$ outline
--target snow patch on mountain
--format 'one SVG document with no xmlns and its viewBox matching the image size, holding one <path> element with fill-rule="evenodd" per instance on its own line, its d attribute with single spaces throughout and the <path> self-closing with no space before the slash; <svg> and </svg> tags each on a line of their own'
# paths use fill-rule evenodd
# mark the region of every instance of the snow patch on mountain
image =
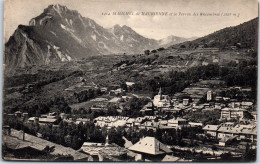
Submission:
<svg viewBox="0 0 260 164">
<path fill-rule="evenodd" d="M 124 35 L 121 35 L 120 38 L 121 41 L 123 41 L 124 37 Z"/>
<path fill-rule="evenodd" d="M 96 36 L 97 35 L 93 34 L 92 33 L 91 38 L 96 41 Z"/>
<path fill-rule="evenodd" d="M 71 60 L 71 57 L 66 54 L 63 54 L 60 50 L 59 51 L 60 47 L 58 47 L 54 45 L 53 44 L 53 48 L 56 52 L 56 54 L 57 54 L 59 58 L 62 62 L 69 61 Z"/>
<path fill-rule="evenodd" d="M 73 25 L 73 20 L 71 19 L 70 18 L 69 22 L 72 27 Z"/>
<path fill-rule="evenodd" d="M 54 31 L 49 31 L 55 36 L 57 36 L 56 33 L 52 32 Z"/>
<path fill-rule="evenodd" d="M 67 31 L 70 32 L 76 32 L 72 29 L 67 27 L 62 24 L 61 23 L 61 28 L 62 28 Z"/>
<path fill-rule="evenodd" d="M 86 26 L 86 25 L 83 20 L 81 16 L 82 15 L 78 15 L 78 17 L 83 25 L 85 28 Z"/>
<path fill-rule="evenodd" d="M 47 54 L 46 58 L 44 62 L 45 64 L 49 64 L 50 62 L 50 55 L 51 57 L 50 52 L 50 47 L 51 49 L 50 45 L 47 45 Z"/>
<path fill-rule="evenodd" d="M 61 10 L 59 5 L 57 4 L 53 6 L 53 8 L 62 18 L 61 14 Z"/>
<path fill-rule="evenodd" d="M 92 24 L 90 19 L 88 22 L 89 22 L 89 26 L 93 28 L 94 30 L 95 28 L 95 26 L 93 22 Z"/>
<path fill-rule="evenodd" d="M 109 40 L 111 39 L 107 38 L 104 34 L 103 37 L 108 40 Z"/>
<path fill-rule="evenodd" d="M 39 24 L 42 25 L 44 25 L 41 23 L 48 19 L 53 18 L 50 16 L 46 16 L 40 20 Z"/>
<path fill-rule="evenodd" d="M 62 28 L 71 34 L 71 35 L 77 42 L 81 44 L 82 42 L 81 38 L 79 37 L 74 34 L 74 30 L 67 27 L 62 24 L 60 25 L 61 27 Z"/>
</svg>

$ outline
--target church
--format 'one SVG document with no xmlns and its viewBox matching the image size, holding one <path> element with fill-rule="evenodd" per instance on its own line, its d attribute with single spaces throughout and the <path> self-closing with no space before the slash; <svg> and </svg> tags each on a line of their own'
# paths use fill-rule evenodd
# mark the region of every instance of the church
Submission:
<svg viewBox="0 0 260 164">
<path fill-rule="evenodd" d="M 162 95 L 162 91 L 160 87 L 158 94 L 159 95 L 155 95 L 154 98 L 153 102 L 154 106 L 159 107 L 170 107 L 171 105 L 171 101 L 169 96 L 167 95 Z"/>
</svg>

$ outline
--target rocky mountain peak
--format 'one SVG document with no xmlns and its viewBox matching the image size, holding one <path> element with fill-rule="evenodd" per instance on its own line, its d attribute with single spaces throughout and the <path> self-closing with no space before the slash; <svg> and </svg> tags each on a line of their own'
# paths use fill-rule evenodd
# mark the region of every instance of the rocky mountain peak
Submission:
<svg viewBox="0 0 260 164">
<path fill-rule="evenodd" d="M 47 21 L 48 23 L 53 22 L 63 22 L 65 21 L 69 23 L 69 24 L 71 23 L 67 21 L 70 19 L 71 20 L 78 18 L 82 18 L 82 16 L 75 10 L 71 10 L 64 6 L 58 4 L 54 4 L 56 5 L 50 5 L 46 8 L 44 9 L 43 13 L 36 17 L 31 19 L 29 23 L 30 26 L 39 26 L 46 25 Z"/>
<path fill-rule="evenodd" d="M 129 54 L 141 53 L 147 49 L 155 49 L 160 47 L 157 40 L 146 38 L 136 32 L 130 27 L 123 25 L 121 26 L 117 24 L 109 29 L 104 28 L 96 23 L 95 21 L 89 18 L 83 17 L 75 10 L 71 10 L 64 6 L 57 4 L 55 5 L 49 5 L 43 12 L 43 13 L 36 17 L 31 19 L 28 26 L 20 25 L 15 33 L 10 38 L 5 47 L 5 63 L 13 67 L 23 67 L 36 64 L 47 64 L 55 62 L 66 61 L 85 58 L 87 56 L 98 55 L 130 53 Z"/>
</svg>

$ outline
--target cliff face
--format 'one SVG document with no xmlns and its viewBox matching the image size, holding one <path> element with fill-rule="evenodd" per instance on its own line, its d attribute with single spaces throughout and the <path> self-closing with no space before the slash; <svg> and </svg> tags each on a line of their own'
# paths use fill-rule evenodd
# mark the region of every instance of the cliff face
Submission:
<svg viewBox="0 0 260 164">
<path fill-rule="evenodd" d="M 58 5 L 51 5 L 44 10 L 42 14 L 30 20 L 29 26 L 20 25 L 7 42 L 5 48 L 5 58 L 4 60 L 7 68 L 22 67 L 35 64 L 47 64 L 59 61 L 68 61 L 76 59 L 80 59 L 92 55 L 103 55 L 117 53 L 141 53 L 146 49 L 150 49 L 157 48 L 158 44 L 156 40 L 146 38 L 138 34 L 128 26 L 115 26 L 111 29 L 106 29 L 99 25 L 92 19 L 82 17 L 77 11 L 71 10 L 64 6 Z"/>
<path fill-rule="evenodd" d="M 61 61 L 67 61 L 71 60 L 71 58 L 68 54 L 68 53 L 61 51 L 58 46 L 57 48 L 55 45 L 42 40 L 38 40 L 33 37 L 29 36 L 33 33 L 37 31 L 31 27 L 23 26 L 20 25 L 13 35 L 6 44 L 5 53 L 5 60 L 4 58 L 5 63 L 8 68 L 11 68 L 19 66 L 22 67 L 35 64 L 48 64 L 52 62 Z M 37 37 L 37 35 L 34 36 Z"/>
</svg>

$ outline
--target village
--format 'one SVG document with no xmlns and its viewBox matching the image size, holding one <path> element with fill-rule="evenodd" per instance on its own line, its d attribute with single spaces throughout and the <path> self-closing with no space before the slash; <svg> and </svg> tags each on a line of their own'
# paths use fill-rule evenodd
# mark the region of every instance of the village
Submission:
<svg viewBox="0 0 260 164">
<path fill-rule="evenodd" d="M 200 98 L 190 95 L 190 97 L 181 97 L 179 92 L 172 97 L 163 94 L 162 88 L 159 88 L 158 94 L 151 98 L 134 94 L 126 93 L 126 90 L 119 88 L 109 90 L 106 86 L 99 89 L 106 94 L 90 100 L 89 111 L 97 112 L 96 117 L 84 117 L 84 114 L 74 115 L 70 113 L 62 113 L 52 112 L 38 116 L 29 117 L 29 114 L 18 111 L 14 113 L 4 113 L 4 136 L 7 148 L 16 152 L 21 152 L 25 149 L 30 149 L 40 151 L 38 152 L 46 151 L 46 146 L 51 147 L 58 144 L 44 140 L 43 135 L 39 131 L 33 136 L 24 132 L 23 128 L 19 131 L 12 129 L 8 124 L 12 120 L 21 121 L 21 127 L 32 128 L 36 126 L 40 127 L 49 127 L 52 129 L 59 129 L 60 125 L 65 123 L 71 126 L 83 126 L 92 123 L 94 127 L 105 131 L 105 142 L 94 142 L 84 141 L 78 150 L 74 150 L 69 153 L 55 153 L 61 156 L 70 156 L 69 160 L 108 161 L 121 161 L 125 160 L 132 161 L 183 161 L 181 162 L 208 160 L 217 161 L 222 159 L 225 154 L 230 154 L 235 159 L 240 159 L 247 150 L 256 150 L 257 130 L 257 113 L 254 109 L 255 107 L 253 101 L 232 99 L 228 97 L 219 96 L 219 90 L 204 89 Z M 122 104 L 134 98 L 144 98 L 148 99 L 147 104 L 143 105 L 140 111 L 138 111 L 138 117 L 122 116 L 124 106 Z M 109 134 L 109 132 L 119 128 L 126 132 L 131 131 L 135 133 L 147 132 L 138 138 L 136 143 L 132 143 L 125 135 L 121 136 L 124 142 L 121 146 L 112 142 Z M 201 113 L 219 113 L 214 120 L 206 121 L 202 121 L 198 118 L 192 120 L 189 114 L 198 112 Z M 233 87 L 224 89 L 247 93 L 251 92 L 251 88 Z M 171 136 L 167 135 L 172 133 L 193 135 L 190 138 L 184 135 L 177 141 Z M 109 115 L 108 104 L 113 104 L 115 114 Z M 33 140 L 29 145 L 30 137 L 35 137 L 41 140 L 41 146 Z M 181 154 L 186 152 L 195 156 L 184 158 Z M 58 149 L 67 149 L 59 144 L 52 153 L 53 154 Z M 133 82 L 126 82 L 127 88 L 136 84 Z M 17 141 L 12 144 L 13 141 L 5 138 L 13 138 Z M 160 139 L 155 137 L 157 133 L 161 135 Z M 57 157 L 56 161 L 65 157 Z M 18 146 L 19 144 L 23 144 L 27 146 Z M 9 146 L 16 143 L 16 146 Z M 194 130 L 194 134 L 190 134 Z M 202 156 L 197 155 L 202 153 Z"/>
</svg>

